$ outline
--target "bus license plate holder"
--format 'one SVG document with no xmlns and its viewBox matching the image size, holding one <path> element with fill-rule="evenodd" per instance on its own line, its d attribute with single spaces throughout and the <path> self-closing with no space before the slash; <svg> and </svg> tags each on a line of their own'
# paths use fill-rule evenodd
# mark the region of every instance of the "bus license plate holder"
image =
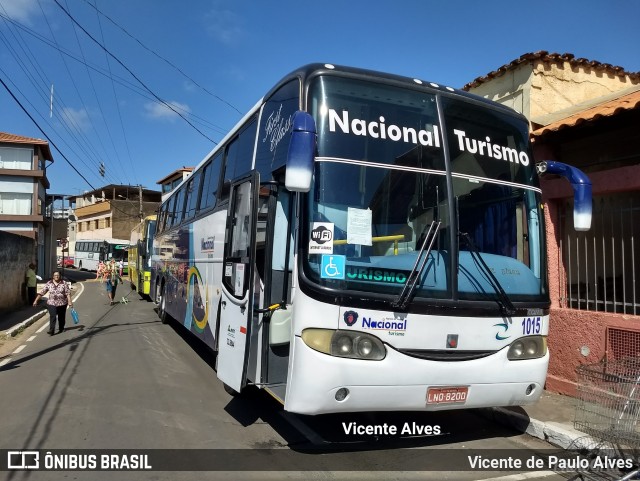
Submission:
<svg viewBox="0 0 640 481">
<path fill-rule="evenodd" d="M 468 386 L 449 386 L 447 387 L 430 387 L 427 389 L 426 402 L 428 404 L 462 404 L 466 403 L 468 392 Z"/>
</svg>

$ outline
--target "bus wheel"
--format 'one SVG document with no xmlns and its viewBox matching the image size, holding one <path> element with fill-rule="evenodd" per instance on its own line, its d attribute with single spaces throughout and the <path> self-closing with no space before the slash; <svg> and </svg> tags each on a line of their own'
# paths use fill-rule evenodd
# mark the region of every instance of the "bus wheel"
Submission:
<svg viewBox="0 0 640 481">
<path fill-rule="evenodd" d="M 169 321 L 170 316 L 167 314 L 166 309 L 166 299 L 165 290 L 164 286 L 162 286 L 161 291 L 161 295 L 159 305 L 158 313 L 163 324 L 167 324 Z"/>
<path fill-rule="evenodd" d="M 226 392 L 230 395 L 235 397 L 236 396 L 240 394 L 234 389 L 225 383 L 223 383 L 223 387 Z"/>
</svg>

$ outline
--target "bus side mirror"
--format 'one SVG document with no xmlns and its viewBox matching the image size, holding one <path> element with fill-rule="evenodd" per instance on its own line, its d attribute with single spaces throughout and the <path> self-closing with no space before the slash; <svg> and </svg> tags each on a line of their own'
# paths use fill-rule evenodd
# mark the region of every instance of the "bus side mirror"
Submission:
<svg viewBox="0 0 640 481">
<path fill-rule="evenodd" d="M 592 186 L 591 182 L 586 174 L 580 170 L 572 166 L 560 162 L 552 161 L 544 161 L 537 164 L 536 167 L 539 174 L 549 173 L 559 175 L 565 178 L 571 183 L 574 193 L 574 227 L 576 231 L 586 231 L 590 229 L 592 216 Z"/>
<path fill-rule="evenodd" d="M 285 180 L 285 186 L 289 191 L 296 192 L 309 192 L 311 185 L 316 146 L 316 127 L 315 122 L 312 116 L 306 112 L 302 111 L 298 111 L 293 115 L 292 126 L 292 132 L 287 156 Z"/>
</svg>

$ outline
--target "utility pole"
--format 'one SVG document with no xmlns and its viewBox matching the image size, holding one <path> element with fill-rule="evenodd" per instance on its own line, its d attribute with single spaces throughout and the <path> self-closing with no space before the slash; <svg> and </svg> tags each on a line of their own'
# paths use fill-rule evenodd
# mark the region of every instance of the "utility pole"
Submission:
<svg viewBox="0 0 640 481">
<path fill-rule="evenodd" d="M 139 214 L 140 220 L 141 222 L 144 218 L 143 206 L 142 191 L 142 185 L 140 184 L 138 185 L 139 195 Z"/>
</svg>

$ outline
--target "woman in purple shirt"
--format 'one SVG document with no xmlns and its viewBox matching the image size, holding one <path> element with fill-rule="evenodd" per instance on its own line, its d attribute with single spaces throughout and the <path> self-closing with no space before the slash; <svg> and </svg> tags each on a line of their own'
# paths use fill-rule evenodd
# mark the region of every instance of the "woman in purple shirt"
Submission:
<svg viewBox="0 0 640 481">
<path fill-rule="evenodd" d="M 46 283 L 45 287 L 37 295 L 33 305 L 36 306 L 42 296 L 48 292 L 49 296 L 47 302 L 47 307 L 50 317 L 50 328 L 48 332 L 49 335 L 55 335 L 56 318 L 58 320 L 59 332 L 64 332 L 65 320 L 67 306 L 73 308 L 73 303 L 71 297 L 71 293 L 68 284 L 61 279 L 60 273 L 56 271 L 53 275 L 52 279 Z"/>
</svg>

